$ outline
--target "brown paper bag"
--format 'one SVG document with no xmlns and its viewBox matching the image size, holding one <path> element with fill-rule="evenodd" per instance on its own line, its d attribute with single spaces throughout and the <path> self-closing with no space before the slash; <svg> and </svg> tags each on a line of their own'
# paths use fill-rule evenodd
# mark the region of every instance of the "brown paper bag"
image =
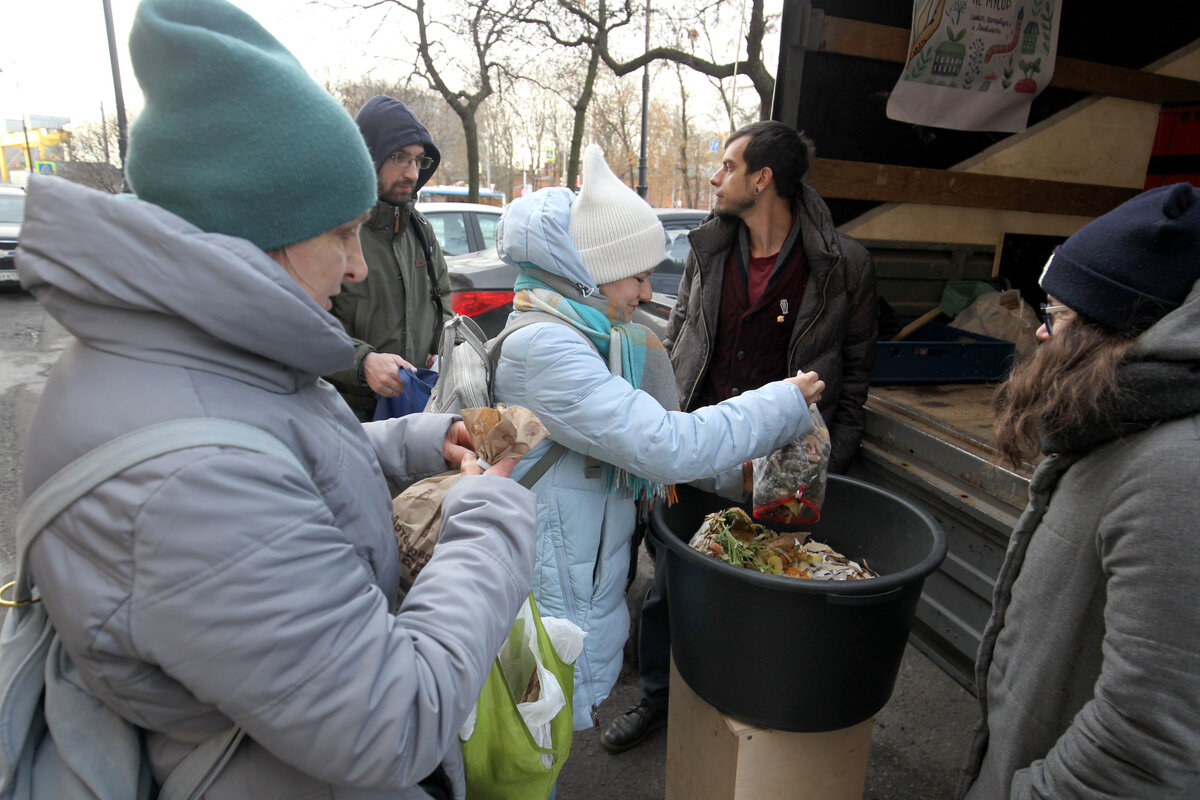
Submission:
<svg viewBox="0 0 1200 800">
<path fill-rule="evenodd" d="M 459 471 L 449 471 L 415 482 L 393 499 L 393 524 L 399 548 L 401 588 L 407 592 L 420 572 L 432 557 L 440 530 L 442 499 L 460 476 Z M 547 430 L 532 412 L 520 406 L 494 408 L 463 409 L 461 413 L 478 458 L 492 465 L 505 458 L 524 456 L 548 434 Z"/>
</svg>

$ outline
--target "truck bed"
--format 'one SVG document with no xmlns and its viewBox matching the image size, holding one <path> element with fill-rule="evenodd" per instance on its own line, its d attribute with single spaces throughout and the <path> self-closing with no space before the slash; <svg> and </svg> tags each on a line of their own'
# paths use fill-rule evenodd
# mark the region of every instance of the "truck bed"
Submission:
<svg viewBox="0 0 1200 800">
<path fill-rule="evenodd" d="M 999 466 L 992 433 L 991 384 L 940 384 L 908 386 L 872 386 L 868 399 L 862 451 L 851 474 L 908 497 L 932 513 L 946 532 L 950 551 L 941 568 L 926 580 L 914 627 L 914 643 L 966 689 L 974 690 L 973 665 L 982 631 L 990 613 L 992 588 L 1013 527 L 1025 505 L 1032 464 L 1015 471 Z"/>
</svg>

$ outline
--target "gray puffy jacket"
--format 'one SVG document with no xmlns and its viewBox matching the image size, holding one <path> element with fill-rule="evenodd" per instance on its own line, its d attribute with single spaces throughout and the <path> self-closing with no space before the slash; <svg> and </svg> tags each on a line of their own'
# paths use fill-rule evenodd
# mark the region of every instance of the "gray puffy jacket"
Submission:
<svg viewBox="0 0 1200 800">
<path fill-rule="evenodd" d="M 248 736 L 205 798 L 424 798 L 416 784 L 446 760 L 458 796 L 463 786 L 456 733 L 532 580 L 534 495 L 506 478 L 462 479 L 445 500 L 446 520 L 436 555 L 402 604 L 398 592 L 398 561 L 385 475 L 409 480 L 446 469 L 440 446 L 451 417 L 427 415 L 361 426 L 329 384 L 316 377 L 351 364 L 354 347 L 336 320 L 318 307 L 278 265 L 248 241 L 202 231 L 152 204 L 101 194 L 58 179 L 33 179 L 18 262 L 23 283 L 76 337 L 50 375 L 27 438 L 22 489 L 27 495 L 68 461 L 126 431 L 178 417 L 213 416 L 255 424 L 287 444 L 307 468 L 307 476 L 281 459 L 235 448 L 203 447 L 158 457 L 126 471 L 72 505 L 48 527 L 31 552 L 32 575 L 82 681 L 116 711 L 148 731 L 147 748 L 159 781 L 200 741 L 235 722 Z"/>
</svg>

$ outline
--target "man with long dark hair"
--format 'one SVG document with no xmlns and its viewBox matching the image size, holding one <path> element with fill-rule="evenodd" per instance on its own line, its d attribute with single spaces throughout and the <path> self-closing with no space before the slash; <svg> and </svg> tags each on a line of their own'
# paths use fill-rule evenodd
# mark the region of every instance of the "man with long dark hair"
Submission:
<svg viewBox="0 0 1200 800">
<path fill-rule="evenodd" d="M 858 451 L 863 429 L 863 410 L 874 360 L 877 320 L 874 268 L 864 246 L 835 229 L 827 205 L 805 181 L 813 146 L 803 134 L 774 120 L 744 126 L 728 138 L 720 167 L 709 180 L 716 190 L 715 216 L 689 234 L 691 248 L 664 340 L 675 371 L 681 409 L 687 411 L 722 401 L 802 369 L 816 371 L 827 383 L 818 407 L 832 438 L 830 471 L 844 473 Z M 666 723 L 669 658 L 669 630 L 663 570 L 656 565 L 655 580 L 642 609 L 638 654 L 644 694 L 638 705 L 613 721 L 602 735 L 602 745 L 614 753 L 629 749 Z"/>
</svg>

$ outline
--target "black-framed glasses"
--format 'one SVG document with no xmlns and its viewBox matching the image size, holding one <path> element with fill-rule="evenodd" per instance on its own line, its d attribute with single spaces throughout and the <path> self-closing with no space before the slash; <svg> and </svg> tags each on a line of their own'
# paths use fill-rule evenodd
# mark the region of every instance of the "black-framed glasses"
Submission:
<svg viewBox="0 0 1200 800">
<path fill-rule="evenodd" d="M 1053 334 L 1053 315 L 1070 310 L 1068 306 L 1059 304 L 1057 305 L 1042 303 L 1040 306 L 1042 321 L 1046 328 L 1048 334 Z"/>
<path fill-rule="evenodd" d="M 420 170 L 428 169 L 433 166 L 434 161 L 432 157 L 426 156 L 411 156 L 401 153 L 393 153 L 389 157 L 393 164 L 402 168 L 406 168 L 411 164 L 415 163 Z"/>
</svg>

